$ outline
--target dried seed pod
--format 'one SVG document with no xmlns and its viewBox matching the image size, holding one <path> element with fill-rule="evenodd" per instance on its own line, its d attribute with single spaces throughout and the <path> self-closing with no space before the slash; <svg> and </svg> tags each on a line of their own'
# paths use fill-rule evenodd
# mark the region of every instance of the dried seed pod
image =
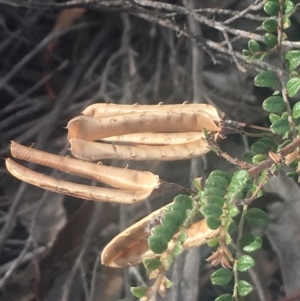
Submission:
<svg viewBox="0 0 300 301">
<path fill-rule="evenodd" d="M 140 146 L 121 145 L 109 144 L 86 141 L 81 139 L 70 139 L 71 149 L 72 154 L 77 158 L 92 161 L 104 159 L 139 160 L 158 160 L 167 161 L 188 159 L 201 156 L 209 152 L 211 150 L 203 139 L 185 143 L 173 145 L 155 146 L 146 146 L 138 145 Z"/>
<path fill-rule="evenodd" d="M 72 196 L 87 200 L 110 202 L 115 202 L 129 204 L 144 200 L 152 193 L 152 189 L 146 190 L 124 190 L 110 189 L 98 187 L 89 186 L 70 182 L 61 180 L 48 176 L 39 173 L 31 170 L 23 166 L 18 164 L 9 158 L 6 161 L 6 167 L 9 172 L 14 176 L 19 179 L 30 184 L 34 185 L 47 190 Z"/>
<path fill-rule="evenodd" d="M 151 221 L 164 213 L 169 205 L 162 207 L 128 228 L 111 240 L 111 242 L 102 250 L 101 259 L 102 264 L 112 267 L 119 268 L 128 267 L 139 263 L 146 258 L 153 258 L 159 256 L 149 249 L 147 239 L 149 235 L 145 230 Z M 213 230 L 209 229 L 204 219 L 195 223 L 186 230 L 187 238 L 182 246 L 184 250 L 204 244 L 209 240 L 219 235 L 221 229 Z M 172 248 L 174 244 L 173 239 L 168 243 L 168 248 Z"/>
<path fill-rule="evenodd" d="M 11 153 L 15 158 L 35 163 L 56 169 L 72 174 L 104 183 L 113 187 L 126 190 L 152 190 L 159 187 L 159 177 L 150 172 L 126 169 L 103 165 L 87 162 L 72 158 L 64 157 L 45 152 L 24 146 L 21 145 L 15 142 L 11 142 Z"/>
<path fill-rule="evenodd" d="M 120 143 L 118 142 L 126 143 L 148 145 L 161 145 L 180 144 L 198 140 L 205 137 L 203 132 L 184 132 L 182 133 L 143 133 L 133 134 L 114 136 L 102 139 L 102 140 L 111 142 L 115 142 Z"/>
<path fill-rule="evenodd" d="M 151 111 L 166 110 L 180 109 L 184 110 L 188 108 L 193 108 L 199 110 L 205 111 L 210 115 L 213 120 L 219 120 L 219 115 L 215 107 L 208 104 L 190 104 L 186 103 L 180 104 L 166 104 L 160 103 L 157 105 L 140 105 L 136 104 L 130 105 L 124 105 L 100 103 L 96 103 L 89 106 L 82 112 L 83 115 L 98 118 L 108 117 L 115 116 L 124 115 L 139 114 Z"/>
<path fill-rule="evenodd" d="M 297 159 L 298 159 L 299 154 L 298 153 L 298 149 L 295 150 L 291 153 L 287 155 L 285 159 L 285 163 L 288 165 Z"/>
<path fill-rule="evenodd" d="M 219 121 L 221 118 L 216 119 L 206 111 L 187 108 L 183 109 L 177 109 L 145 112 L 140 114 L 125 115 L 102 118 L 97 118 L 86 116 L 81 116 L 73 118 L 67 125 L 68 131 L 68 139 L 76 138 L 90 141 L 94 141 L 113 136 L 123 135 L 135 133 L 152 132 L 174 132 L 202 132 L 204 128 L 208 131 L 213 132 L 218 132 L 219 128 L 214 121 L 215 120 Z"/>
</svg>

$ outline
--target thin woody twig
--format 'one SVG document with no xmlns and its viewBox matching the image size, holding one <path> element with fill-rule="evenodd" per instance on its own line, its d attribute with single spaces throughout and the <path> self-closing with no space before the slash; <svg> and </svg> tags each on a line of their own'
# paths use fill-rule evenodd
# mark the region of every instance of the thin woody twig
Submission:
<svg viewBox="0 0 300 301">
<path fill-rule="evenodd" d="M 239 63 L 239 62 L 236 56 L 233 48 L 231 43 L 230 42 L 228 35 L 226 32 L 223 32 L 223 35 L 227 44 L 229 50 L 236 65 L 239 70 L 244 73 L 248 71 Z"/>
<path fill-rule="evenodd" d="M 271 167 L 274 162 L 271 158 L 269 158 L 258 164 L 259 165 L 254 166 L 248 170 L 250 176 L 254 178 L 258 176 L 264 169 L 269 169 L 267 168 Z M 300 139 L 299 137 L 295 139 L 294 140 L 294 141 L 281 150 L 278 154 L 279 156 L 284 157 L 293 152 L 296 148 L 300 146 Z"/>
</svg>

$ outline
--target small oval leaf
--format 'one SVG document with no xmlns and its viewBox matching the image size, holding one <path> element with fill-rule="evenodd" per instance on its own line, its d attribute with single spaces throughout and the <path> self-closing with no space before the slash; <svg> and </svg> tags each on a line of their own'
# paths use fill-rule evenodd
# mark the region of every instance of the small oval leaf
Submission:
<svg viewBox="0 0 300 301">
<path fill-rule="evenodd" d="M 207 196 L 203 199 L 204 203 L 211 204 L 215 204 L 221 207 L 224 205 L 224 198 L 217 195 L 209 195 L 211 196 Z"/>
<path fill-rule="evenodd" d="M 251 284 L 244 280 L 240 280 L 238 283 L 238 295 L 242 297 L 246 296 L 253 290 L 253 286 Z"/>
<path fill-rule="evenodd" d="M 226 268 L 220 268 L 212 274 L 210 278 L 211 278 L 211 282 L 215 285 L 224 285 L 228 284 L 231 280 L 233 275 L 232 271 Z"/>
<path fill-rule="evenodd" d="M 296 77 L 294 78 L 289 79 L 286 85 L 286 87 L 288 92 L 288 96 L 291 97 L 295 96 L 299 90 L 300 88 L 300 78 Z"/>
<path fill-rule="evenodd" d="M 144 260 L 143 258 L 143 263 L 146 269 L 152 271 L 158 269 L 161 265 L 161 263 L 159 259 L 155 258 L 150 258 L 152 259 L 145 258 Z"/>
<path fill-rule="evenodd" d="M 256 142 L 252 144 L 251 149 L 254 152 L 258 154 L 266 154 L 271 151 L 276 151 L 277 145 L 273 139 L 266 137 L 262 138 L 261 138 Z"/>
<path fill-rule="evenodd" d="M 281 135 L 285 134 L 290 128 L 290 127 L 289 123 L 287 119 L 280 119 L 277 121 L 273 122 L 270 128 L 272 132 L 276 134 Z"/>
<path fill-rule="evenodd" d="M 264 109 L 268 112 L 273 113 L 282 112 L 285 107 L 284 101 L 282 97 L 280 96 L 271 96 L 264 100 L 264 101 L 262 105 L 263 109 Z"/>
<path fill-rule="evenodd" d="M 253 54 L 253 52 L 257 52 L 260 51 L 260 47 L 259 43 L 255 40 L 252 39 L 248 41 L 248 48 Z"/>
<path fill-rule="evenodd" d="M 298 119 L 300 116 L 300 102 L 297 102 L 293 107 L 292 113 L 292 117 L 295 119 Z"/>
<path fill-rule="evenodd" d="M 221 176 L 211 176 L 206 180 L 205 185 L 205 187 L 213 187 L 218 188 L 225 191 L 227 187 L 229 184 L 226 178 L 225 178 Z"/>
<path fill-rule="evenodd" d="M 274 34 L 269 33 L 265 33 L 263 37 L 264 37 L 264 42 L 267 46 L 267 47 L 271 49 L 275 47 L 278 43 L 278 39 L 277 38 Z"/>
<path fill-rule="evenodd" d="M 204 206 L 200 209 L 200 210 L 203 215 L 206 216 L 213 216 L 217 218 L 219 218 L 222 214 L 222 207 L 216 204 L 209 204 Z"/>
<path fill-rule="evenodd" d="M 253 164 L 257 164 L 267 159 L 269 157 L 266 155 L 259 154 L 254 156 L 253 155 L 252 162 Z"/>
<path fill-rule="evenodd" d="M 266 212 L 258 208 L 252 208 L 247 211 L 246 216 L 247 221 L 253 226 L 266 226 L 269 222 L 269 217 Z"/>
<path fill-rule="evenodd" d="M 278 3 L 276 2 L 271 1 L 267 1 L 265 5 L 264 6 L 264 11 L 271 16 L 273 16 L 277 15 L 280 9 L 280 7 Z"/>
<path fill-rule="evenodd" d="M 156 235 L 154 236 L 149 237 L 148 242 L 149 247 L 154 253 L 159 254 L 163 253 L 168 247 L 168 241 L 161 236 Z"/>
<path fill-rule="evenodd" d="M 210 177 L 218 176 L 222 177 L 226 179 L 228 184 L 230 183 L 231 179 L 230 175 L 227 172 L 219 170 L 215 170 L 211 172 L 209 176 Z"/>
<path fill-rule="evenodd" d="M 232 295 L 228 294 L 225 294 L 221 295 L 214 300 L 216 301 L 233 301 L 233 299 Z"/>
<path fill-rule="evenodd" d="M 140 287 L 131 287 L 130 290 L 134 297 L 135 296 L 137 298 L 141 299 L 143 297 L 147 294 L 148 290 L 148 288 L 143 286 L 138 286 Z"/>
<path fill-rule="evenodd" d="M 295 8 L 295 6 L 293 2 L 289 0 L 287 0 L 286 2 L 285 0 L 284 14 L 289 14 L 293 12 Z"/>
<path fill-rule="evenodd" d="M 288 16 L 283 16 L 283 29 L 286 29 L 290 27 L 291 26 L 291 22 Z"/>
<path fill-rule="evenodd" d="M 254 81 L 256 86 L 262 87 L 266 87 L 271 88 L 276 87 L 278 83 L 278 79 L 276 73 L 272 71 L 264 71 L 262 72 L 261 72 L 255 77 Z"/>
<path fill-rule="evenodd" d="M 279 115 L 272 113 L 269 115 L 269 119 L 272 124 L 277 121 L 281 119 L 281 117 Z"/>
<path fill-rule="evenodd" d="M 247 255 L 243 255 L 238 259 L 237 268 L 240 272 L 244 272 L 248 270 L 254 266 L 255 265 L 255 261 L 251 256 Z"/>
<path fill-rule="evenodd" d="M 278 27 L 278 24 L 276 20 L 272 19 L 268 19 L 264 21 L 262 25 L 265 30 L 270 33 L 276 32 Z"/>
<path fill-rule="evenodd" d="M 244 251 L 248 252 L 252 252 L 260 248 L 261 248 L 262 244 L 263 244 L 262 239 L 258 236 L 251 234 L 245 234 L 242 238 L 240 244 Z"/>
<path fill-rule="evenodd" d="M 221 224 L 221 223 L 220 219 L 219 219 L 214 216 L 206 216 L 205 219 L 206 222 L 208 227 L 213 230 L 215 230 L 219 228 Z"/>
<path fill-rule="evenodd" d="M 291 71 L 298 67 L 300 64 L 300 50 L 292 50 L 288 52 L 287 52 L 285 56 L 285 59 L 288 60 L 289 64 L 289 70 L 291 70 Z"/>
</svg>

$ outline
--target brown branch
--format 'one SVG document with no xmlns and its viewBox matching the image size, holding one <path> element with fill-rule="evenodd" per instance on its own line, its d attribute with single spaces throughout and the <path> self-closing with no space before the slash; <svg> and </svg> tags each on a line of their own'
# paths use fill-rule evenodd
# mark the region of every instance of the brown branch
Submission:
<svg viewBox="0 0 300 301">
<path fill-rule="evenodd" d="M 250 176 L 254 178 L 258 176 L 264 169 L 269 169 L 267 168 L 271 167 L 274 162 L 271 158 L 268 158 L 257 165 L 253 167 L 248 170 Z M 300 138 L 295 138 L 294 141 L 281 150 L 278 154 L 279 156 L 284 157 L 293 152 L 296 148 L 300 146 Z"/>
</svg>

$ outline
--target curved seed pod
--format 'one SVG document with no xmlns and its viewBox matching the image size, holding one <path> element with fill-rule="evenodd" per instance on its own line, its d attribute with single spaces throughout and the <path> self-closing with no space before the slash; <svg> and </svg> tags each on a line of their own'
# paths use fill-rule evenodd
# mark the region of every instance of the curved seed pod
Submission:
<svg viewBox="0 0 300 301">
<path fill-rule="evenodd" d="M 151 111 L 139 114 L 126 115 L 104 118 L 96 118 L 85 116 L 74 117 L 67 125 L 68 131 L 68 139 L 77 138 L 91 141 L 100 140 L 107 137 L 130 134 L 134 133 L 151 132 L 201 132 L 204 128 L 208 131 L 213 132 L 219 131 L 219 127 L 215 123 L 213 118 L 206 111 L 186 108 L 185 110 L 179 109 L 156 111 Z M 221 119 L 218 117 L 217 121 Z"/>
<path fill-rule="evenodd" d="M 184 133 L 146 133 L 132 134 L 116 136 L 112 137 L 101 139 L 105 141 L 118 142 L 130 143 L 143 144 L 153 145 L 180 144 L 201 139 L 205 137 L 203 132 L 186 132 Z"/>
<path fill-rule="evenodd" d="M 145 230 L 148 224 L 156 217 L 162 214 L 170 204 L 155 211 L 135 224 L 131 226 L 112 239 L 108 245 L 103 250 L 101 256 L 101 261 L 104 265 L 117 268 L 123 268 L 138 264 L 145 258 L 153 258 L 159 256 L 149 249 L 147 239 L 149 235 Z M 184 250 L 204 244 L 211 239 L 218 236 L 220 232 L 220 229 L 214 230 L 209 229 L 204 219 L 193 224 L 186 230 L 187 238 L 182 246 Z M 172 248 L 174 244 L 174 240 L 171 240 L 168 245 L 168 248 Z"/>
<path fill-rule="evenodd" d="M 288 165 L 297 159 L 298 159 L 299 153 L 298 155 L 298 151 L 297 149 L 295 150 L 291 153 L 287 155 L 285 159 L 285 163 Z"/>
<path fill-rule="evenodd" d="M 151 111 L 180 109 L 183 110 L 190 108 L 206 111 L 210 115 L 213 120 L 219 120 L 219 115 L 215 107 L 211 105 L 207 104 L 193 104 L 195 103 L 190 104 L 186 103 L 180 104 L 163 104 L 161 103 L 157 105 L 137 105 L 139 104 L 127 105 L 109 104 L 103 103 L 99 103 L 88 106 L 82 113 L 83 115 L 93 117 L 99 118 L 117 116 L 121 115 L 125 115 L 138 114 Z"/>
<path fill-rule="evenodd" d="M 47 190 L 72 196 L 86 200 L 100 201 L 109 202 L 116 202 L 120 203 L 129 204 L 144 200 L 152 193 L 152 189 L 148 190 L 142 190 L 134 191 L 122 190 L 110 189 L 79 184 L 57 179 L 49 176 L 47 176 L 31 170 L 23 166 L 18 164 L 12 160 L 8 158 L 6 161 L 6 168 L 12 175 L 21 180 L 28 183 Z"/>
<path fill-rule="evenodd" d="M 77 158 L 92 161 L 104 159 L 139 160 L 158 160 L 167 161 L 188 159 L 204 155 L 210 151 L 210 150 L 207 144 L 204 140 L 197 140 L 192 142 L 174 145 L 156 146 L 133 146 L 109 144 L 86 141 L 81 139 L 70 139 L 71 149 L 72 154 Z"/>
<path fill-rule="evenodd" d="M 72 174 L 86 178 L 98 181 L 119 189 L 132 190 L 152 190 L 159 187 L 159 177 L 149 172 L 127 169 L 95 164 L 96 163 L 85 162 L 77 159 L 64 157 L 48 153 L 21 145 L 15 142 L 11 142 L 11 153 L 15 158 L 35 163 L 56 169 Z"/>
</svg>

